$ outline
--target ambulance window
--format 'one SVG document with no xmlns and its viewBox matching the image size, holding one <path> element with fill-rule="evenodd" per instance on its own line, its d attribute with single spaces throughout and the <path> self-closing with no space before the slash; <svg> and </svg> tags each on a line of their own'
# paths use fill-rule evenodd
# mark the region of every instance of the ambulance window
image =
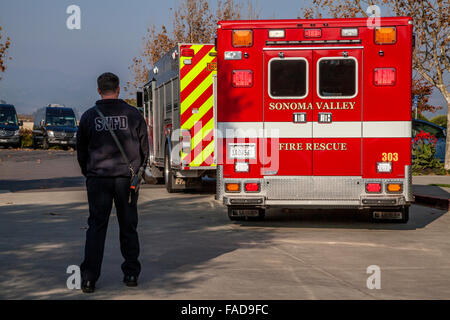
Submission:
<svg viewBox="0 0 450 320">
<path fill-rule="evenodd" d="M 321 98 L 341 98 L 355 97 L 357 89 L 356 71 L 357 69 L 356 64 L 356 60 L 352 59 L 345 59 L 328 58 L 319 60 L 319 80 L 318 93 Z"/>
<path fill-rule="evenodd" d="M 272 98 L 297 98 L 307 96 L 307 61 L 303 59 L 272 59 L 269 64 L 269 93 Z"/>
</svg>

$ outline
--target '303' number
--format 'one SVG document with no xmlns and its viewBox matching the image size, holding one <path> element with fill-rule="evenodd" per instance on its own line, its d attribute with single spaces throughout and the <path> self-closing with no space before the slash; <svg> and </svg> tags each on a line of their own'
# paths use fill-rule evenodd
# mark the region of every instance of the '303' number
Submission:
<svg viewBox="0 0 450 320">
<path fill-rule="evenodd" d="M 398 153 L 382 153 L 382 161 L 394 161 L 394 162 L 398 161 Z"/>
</svg>

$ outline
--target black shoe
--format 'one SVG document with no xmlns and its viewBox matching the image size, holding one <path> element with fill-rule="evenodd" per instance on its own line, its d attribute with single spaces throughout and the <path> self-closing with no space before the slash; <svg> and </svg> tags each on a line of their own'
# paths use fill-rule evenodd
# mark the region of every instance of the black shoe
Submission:
<svg viewBox="0 0 450 320">
<path fill-rule="evenodd" d="M 126 286 L 131 287 L 136 287 L 138 285 L 137 280 L 137 276 L 124 276 L 123 282 L 124 282 Z"/>
<path fill-rule="evenodd" d="M 95 282 L 87 280 L 83 280 L 82 282 L 82 286 L 81 287 L 83 292 L 86 293 L 93 293 L 95 290 Z"/>
</svg>

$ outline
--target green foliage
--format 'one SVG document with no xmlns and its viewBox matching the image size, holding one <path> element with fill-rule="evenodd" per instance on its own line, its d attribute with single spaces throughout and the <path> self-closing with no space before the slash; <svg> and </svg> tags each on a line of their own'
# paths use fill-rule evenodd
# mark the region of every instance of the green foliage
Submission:
<svg viewBox="0 0 450 320">
<path fill-rule="evenodd" d="M 421 131 L 414 139 L 412 146 L 412 153 L 413 157 L 412 166 L 412 170 L 413 174 L 425 174 L 429 173 L 438 174 L 446 174 L 443 163 L 440 162 L 435 156 L 436 149 L 435 148 L 436 142 L 436 138 L 428 133 Z"/>
<path fill-rule="evenodd" d="M 28 148 L 33 146 L 33 134 L 32 130 L 28 129 L 21 128 L 20 130 L 21 142 L 21 147 L 24 148 Z"/>
<path fill-rule="evenodd" d="M 430 121 L 440 126 L 447 128 L 447 115 L 440 115 L 433 117 Z"/>
<path fill-rule="evenodd" d="M 418 112 L 417 117 L 417 119 L 421 120 L 430 121 L 429 119 L 425 117 L 422 113 Z M 412 118 L 415 119 L 416 115 L 415 110 L 413 110 L 412 113 Z"/>
</svg>

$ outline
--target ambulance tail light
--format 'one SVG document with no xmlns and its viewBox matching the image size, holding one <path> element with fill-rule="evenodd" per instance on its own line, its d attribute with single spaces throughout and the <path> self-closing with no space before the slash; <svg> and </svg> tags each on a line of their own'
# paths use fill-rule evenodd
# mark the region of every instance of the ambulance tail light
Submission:
<svg viewBox="0 0 450 320">
<path fill-rule="evenodd" d="M 244 189 L 245 187 L 245 192 L 259 192 L 260 190 L 260 184 L 256 182 L 253 182 L 249 183 L 245 183 Z"/>
<path fill-rule="evenodd" d="M 390 193 L 397 193 L 402 192 L 402 184 L 400 183 L 391 183 L 387 184 L 387 191 Z"/>
<path fill-rule="evenodd" d="M 396 69 L 394 68 L 377 68 L 375 69 L 374 70 L 374 84 L 378 86 L 391 86 L 395 85 L 396 81 Z"/>
<path fill-rule="evenodd" d="M 381 191 L 381 183 L 367 183 L 366 186 L 366 192 L 369 193 L 380 193 Z"/>
<path fill-rule="evenodd" d="M 396 28 L 394 27 L 380 27 L 375 29 L 375 43 L 378 44 L 392 44 L 396 43 Z"/>
<path fill-rule="evenodd" d="M 225 188 L 226 192 L 240 192 L 240 183 L 225 183 Z"/>
<path fill-rule="evenodd" d="M 181 56 L 184 57 L 194 57 L 195 54 L 194 49 L 193 49 L 186 48 L 181 50 Z"/>
<path fill-rule="evenodd" d="M 305 29 L 304 32 L 304 37 L 307 38 L 320 38 L 322 35 L 322 30 L 320 29 Z"/>
<path fill-rule="evenodd" d="M 253 72 L 250 70 L 233 70 L 232 75 L 232 83 L 233 87 L 240 88 L 245 88 L 252 87 L 253 83 Z"/>
<path fill-rule="evenodd" d="M 233 30 L 232 35 L 232 45 L 235 47 L 248 47 L 252 46 L 253 42 L 253 34 L 252 30 Z"/>
</svg>

